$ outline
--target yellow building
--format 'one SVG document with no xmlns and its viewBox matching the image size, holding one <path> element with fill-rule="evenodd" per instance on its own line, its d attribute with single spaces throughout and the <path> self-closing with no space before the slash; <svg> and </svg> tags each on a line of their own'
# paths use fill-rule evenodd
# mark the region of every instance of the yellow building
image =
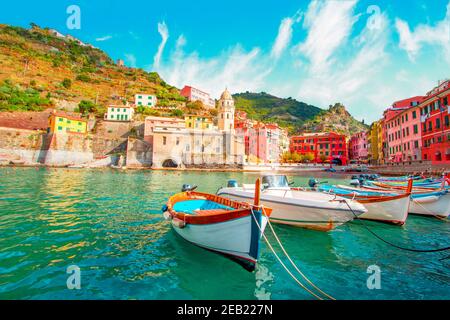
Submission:
<svg viewBox="0 0 450 320">
<path fill-rule="evenodd" d="M 211 117 L 201 116 L 191 115 L 187 115 L 189 116 L 185 116 L 185 124 L 187 129 L 209 130 L 210 130 L 214 129 L 214 125 Z"/>
<path fill-rule="evenodd" d="M 87 121 L 78 116 L 79 117 L 70 115 L 60 112 L 53 112 L 49 117 L 49 122 L 48 133 L 79 133 L 83 134 L 87 133 Z"/>
<path fill-rule="evenodd" d="M 383 163 L 383 149 L 382 126 L 382 120 L 373 123 L 370 127 L 368 134 L 368 139 L 369 147 L 368 154 L 370 163 L 375 164 L 379 164 Z"/>
</svg>

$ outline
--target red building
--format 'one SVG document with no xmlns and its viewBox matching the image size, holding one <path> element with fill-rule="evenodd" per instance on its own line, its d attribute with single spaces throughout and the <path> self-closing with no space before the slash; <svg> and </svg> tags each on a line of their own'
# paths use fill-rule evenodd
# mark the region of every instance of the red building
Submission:
<svg viewBox="0 0 450 320">
<path fill-rule="evenodd" d="M 290 149 L 291 153 L 295 152 L 304 155 L 309 153 L 314 155 L 314 159 L 313 162 L 318 163 L 326 162 L 330 163 L 332 162 L 339 165 L 346 165 L 348 161 L 348 154 L 347 143 L 345 135 L 341 135 L 333 132 L 328 133 L 306 133 L 302 135 L 292 136 L 290 140 Z"/>
<path fill-rule="evenodd" d="M 450 79 L 442 82 L 430 92 L 428 92 L 426 96 L 419 106 L 421 118 L 420 119 L 422 126 L 422 160 L 431 160 L 433 164 L 446 164 L 450 163 L 450 84 Z"/>
<path fill-rule="evenodd" d="M 189 86 L 185 86 L 180 92 L 180 94 L 188 99 L 188 101 L 200 101 L 209 109 L 215 108 L 215 100 L 211 98 L 210 94 L 207 93 L 193 87 Z"/>
</svg>

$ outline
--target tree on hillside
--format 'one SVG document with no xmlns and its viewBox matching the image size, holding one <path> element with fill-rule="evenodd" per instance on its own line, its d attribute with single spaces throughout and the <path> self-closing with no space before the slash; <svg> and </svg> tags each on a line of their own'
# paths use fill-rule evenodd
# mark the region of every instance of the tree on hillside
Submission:
<svg viewBox="0 0 450 320">
<path fill-rule="evenodd" d="M 61 84 L 64 88 L 69 89 L 71 88 L 72 82 L 70 79 L 66 78 L 61 82 Z"/>
<path fill-rule="evenodd" d="M 79 108 L 79 112 L 83 114 L 91 113 L 95 113 L 98 111 L 98 107 L 94 102 L 86 100 L 82 100 L 79 104 L 78 106 Z"/>
</svg>

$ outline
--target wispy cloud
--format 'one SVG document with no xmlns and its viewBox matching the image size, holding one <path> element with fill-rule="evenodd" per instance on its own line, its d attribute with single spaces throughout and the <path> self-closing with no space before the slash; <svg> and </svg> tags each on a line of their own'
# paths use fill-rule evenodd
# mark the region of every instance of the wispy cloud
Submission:
<svg viewBox="0 0 450 320">
<path fill-rule="evenodd" d="M 356 19 L 352 14 L 357 1 L 355 0 L 348 0 L 346 1 L 312 1 L 309 6 L 304 19 L 303 27 L 308 31 L 308 35 L 306 41 L 296 46 L 296 50 L 308 58 L 311 69 L 315 72 L 322 71 L 328 67 L 330 63 L 330 59 L 336 49 L 338 49 L 350 35 L 351 29 Z"/>
<path fill-rule="evenodd" d="M 218 54 L 217 56 L 209 58 L 204 58 L 196 51 L 190 52 L 186 52 L 184 47 L 187 41 L 184 35 L 180 35 L 176 40 L 175 47 L 169 55 L 165 62 L 162 61 L 162 55 L 168 39 L 169 31 L 166 24 L 163 25 L 159 24 L 158 29 L 162 37 L 162 41 L 155 56 L 153 67 L 154 70 L 159 72 L 167 82 L 179 87 L 189 84 L 200 88 L 207 91 L 216 96 L 227 86 L 234 92 L 238 92 L 244 90 L 258 90 L 262 85 L 266 77 L 271 71 L 268 56 L 263 54 L 260 48 L 256 47 L 246 51 L 240 44 L 236 44 Z"/>
<path fill-rule="evenodd" d="M 378 82 L 389 59 L 386 49 L 389 37 L 389 22 L 386 14 L 380 12 L 370 17 L 375 24 L 368 23 L 354 39 L 349 38 L 354 22 L 361 16 L 352 14 L 356 1 L 334 2 L 322 3 L 319 7 L 310 6 L 307 15 L 309 20 L 315 17 L 327 17 L 328 27 L 321 27 L 311 24 L 306 42 L 307 45 L 301 45 L 302 51 L 305 56 L 310 58 L 310 65 L 305 67 L 305 75 L 296 82 L 299 89 L 297 97 L 320 106 L 325 106 L 338 102 L 344 103 L 354 115 L 361 117 L 365 115 L 367 120 L 368 107 L 367 96 L 376 89 L 378 85 L 382 86 L 386 84 L 382 80 Z M 325 33 L 325 40 L 334 34 L 339 40 L 335 39 L 331 47 L 327 49 L 322 37 Z M 335 57 L 334 50 L 343 45 L 345 51 Z M 385 107 L 378 94 L 378 100 L 374 103 L 381 108 Z M 373 110 L 373 114 L 378 114 L 381 110 Z M 325 28 L 320 33 L 317 29 Z"/>
<path fill-rule="evenodd" d="M 98 42 L 102 42 L 107 41 L 113 38 L 111 35 L 105 35 L 107 36 L 96 38 L 95 40 Z"/>
<path fill-rule="evenodd" d="M 125 55 L 125 60 L 128 65 L 133 68 L 136 68 L 137 64 L 137 60 L 135 56 L 136 55 L 130 54 L 125 54 L 124 57 Z"/>
<path fill-rule="evenodd" d="M 169 37 L 169 32 L 167 26 L 165 22 L 161 22 L 163 23 L 158 23 L 158 31 L 161 36 L 162 40 L 158 48 L 158 50 L 154 57 L 153 68 L 157 69 L 158 68 L 159 68 L 161 62 L 161 58 L 165 47 Z"/>
<path fill-rule="evenodd" d="M 292 38 L 293 28 L 294 23 L 298 23 L 301 19 L 301 15 L 298 13 L 293 17 L 288 17 L 283 19 L 280 24 L 277 37 L 271 51 L 271 56 L 276 59 L 280 57 L 290 43 Z"/>
<path fill-rule="evenodd" d="M 426 44 L 434 45 L 442 47 L 444 56 L 450 64 L 450 1 L 447 5 L 446 15 L 444 19 L 436 23 L 434 27 L 427 24 L 421 24 L 416 27 L 414 31 L 411 31 L 409 24 L 405 21 L 397 18 L 395 23 L 400 39 L 399 47 L 407 52 L 411 61 L 415 61 L 416 56 L 418 55 L 423 45 Z"/>
</svg>

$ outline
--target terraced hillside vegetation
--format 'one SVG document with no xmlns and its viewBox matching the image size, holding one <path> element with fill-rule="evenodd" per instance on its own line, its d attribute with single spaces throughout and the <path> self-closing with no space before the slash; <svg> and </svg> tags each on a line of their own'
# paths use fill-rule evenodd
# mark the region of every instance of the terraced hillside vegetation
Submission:
<svg viewBox="0 0 450 320">
<path fill-rule="evenodd" d="M 127 100 L 132 101 L 135 94 L 143 92 L 157 95 L 160 106 L 166 106 L 185 107 L 185 98 L 180 95 L 178 89 L 168 84 L 155 72 L 147 72 L 141 69 L 117 66 L 108 55 L 101 50 L 88 45 L 82 45 L 75 39 L 58 37 L 48 29 L 44 29 L 34 25 L 29 29 L 4 25 L 0 25 L 0 111 L 38 111 L 55 104 L 60 105 L 60 100 L 76 106 L 82 101 L 89 101 L 103 107 L 112 104 L 120 104 Z M 98 108 L 98 114 L 104 112 L 103 108 Z"/>
</svg>

